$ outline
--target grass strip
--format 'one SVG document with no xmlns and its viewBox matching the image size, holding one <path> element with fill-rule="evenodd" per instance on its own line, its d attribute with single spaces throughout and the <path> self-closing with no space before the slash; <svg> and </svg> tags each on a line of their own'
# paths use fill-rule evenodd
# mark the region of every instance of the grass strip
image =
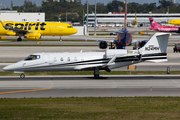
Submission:
<svg viewBox="0 0 180 120">
<path fill-rule="evenodd" d="M 167 71 L 112 71 L 109 73 L 105 71 L 100 71 L 100 75 L 160 75 L 167 74 Z M 66 71 L 60 72 L 62 71 L 54 71 L 52 72 L 25 72 L 25 75 L 93 75 L 94 72 L 92 71 Z M 15 73 L 11 71 L 2 71 L 1 73 L 0 71 L 0 76 L 16 76 L 20 75 L 19 73 Z M 180 74 L 180 71 L 170 71 L 170 74 L 178 74 L 176 75 Z"/>
<path fill-rule="evenodd" d="M 116 97 L 112 97 L 106 98 L 108 97 L 100 98 L 102 97 L 95 98 L 91 97 L 85 98 L 77 98 L 74 97 L 70 98 L 32 98 L 26 99 L 28 98 L 18 99 L 0 99 L 0 119 L 3 120 L 21 120 L 19 119 L 28 120 L 71 120 L 71 119 L 76 120 L 114 120 L 146 120 L 144 119 L 153 120 L 159 120 L 163 119 L 170 120 L 175 120 L 180 119 L 180 97 L 120 97 L 122 98 Z"/>
</svg>

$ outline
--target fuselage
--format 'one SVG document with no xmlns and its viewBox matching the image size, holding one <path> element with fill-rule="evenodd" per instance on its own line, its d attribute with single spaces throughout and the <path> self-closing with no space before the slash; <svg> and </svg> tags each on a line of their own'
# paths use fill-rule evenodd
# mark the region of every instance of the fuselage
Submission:
<svg viewBox="0 0 180 120">
<path fill-rule="evenodd" d="M 179 25 L 180 25 L 180 19 L 176 19 L 169 21 L 168 24 Z"/>
<path fill-rule="evenodd" d="M 113 42 L 116 44 L 117 48 L 119 47 L 123 47 L 126 46 L 131 45 L 132 39 L 132 35 L 129 31 L 125 30 L 123 32 L 122 30 L 120 34 L 119 32 L 117 39 L 117 42 Z"/>
<path fill-rule="evenodd" d="M 79 52 L 77 53 L 37 53 L 33 54 L 21 61 L 17 63 L 15 63 L 4 68 L 2 68 L 6 71 L 15 71 L 19 72 L 30 71 L 71 71 L 88 70 L 92 70 L 97 66 L 102 66 L 107 64 L 112 57 L 113 57 L 114 53 L 109 54 L 106 52 Z M 138 56 L 134 57 L 129 57 L 129 60 L 125 60 L 127 59 L 127 57 L 123 58 L 124 57 L 118 58 L 118 57 L 110 68 L 111 69 L 129 65 L 139 61 L 139 60 Z M 127 50 L 118 50 L 119 54 L 119 56 L 125 55 L 127 54 Z M 102 70 L 105 68 L 101 67 L 98 69 Z"/>
<path fill-rule="evenodd" d="M 179 27 L 174 27 L 160 26 L 157 26 L 153 27 L 149 28 L 149 29 L 162 32 L 177 32 L 179 29 Z"/>
<path fill-rule="evenodd" d="M 17 22 L 9 21 L 5 21 L 4 24 L 7 28 L 21 29 L 22 30 L 34 33 L 38 33 L 42 35 L 40 36 L 62 36 L 71 35 L 77 33 L 77 30 L 70 25 L 65 23 L 57 22 Z M 4 28 L 1 24 L 0 28 L 0 35 L 13 35 L 18 36 L 20 35 L 15 32 L 11 31 L 7 29 L 4 29 Z"/>
<path fill-rule="evenodd" d="M 174 27 L 162 26 L 156 22 L 153 18 L 149 18 L 150 24 L 151 24 L 151 28 L 149 28 L 149 29 L 162 32 L 179 32 L 179 27 Z"/>
</svg>

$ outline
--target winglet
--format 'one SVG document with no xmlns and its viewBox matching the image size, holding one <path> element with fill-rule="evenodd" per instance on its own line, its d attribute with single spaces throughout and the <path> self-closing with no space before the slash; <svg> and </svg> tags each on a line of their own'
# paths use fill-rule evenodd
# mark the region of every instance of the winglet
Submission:
<svg viewBox="0 0 180 120">
<path fill-rule="evenodd" d="M 0 20 L 0 22 L 5 29 L 5 24 Z"/>
</svg>

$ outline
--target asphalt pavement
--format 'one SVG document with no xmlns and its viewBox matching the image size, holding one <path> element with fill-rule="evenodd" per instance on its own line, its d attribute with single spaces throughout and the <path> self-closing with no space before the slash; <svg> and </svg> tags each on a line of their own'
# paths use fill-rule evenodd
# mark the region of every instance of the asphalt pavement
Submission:
<svg viewBox="0 0 180 120">
<path fill-rule="evenodd" d="M 19 77 L 15 76 L 8 76 L 0 77 L 0 98 L 25 98 L 23 97 L 30 98 L 34 98 L 65 97 L 125 97 L 146 96 L 180 96 L 180 75 L 126 75 L 128 76 L 120 75 L 113 76 L 111 75 L 104 75 L 97 79 L 93 78 L 92 75 L 75 76 L 71 76 L 28 76 L 24 79 L 20 79 Z"/>
</svg>

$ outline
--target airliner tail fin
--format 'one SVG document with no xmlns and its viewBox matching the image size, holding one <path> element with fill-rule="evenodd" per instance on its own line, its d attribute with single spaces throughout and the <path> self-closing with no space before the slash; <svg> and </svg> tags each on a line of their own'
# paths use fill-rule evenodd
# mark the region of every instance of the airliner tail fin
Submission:
<svg viewBox="0 0 180 120">
<path fill-rule="evenodd" d="M 149 19 L 151 26 L 151 27 L 155 27 L 160 26 L 158 27 L 162 26 L 158 24 L 153 18 L 149 18 Z"/>
</svg>

